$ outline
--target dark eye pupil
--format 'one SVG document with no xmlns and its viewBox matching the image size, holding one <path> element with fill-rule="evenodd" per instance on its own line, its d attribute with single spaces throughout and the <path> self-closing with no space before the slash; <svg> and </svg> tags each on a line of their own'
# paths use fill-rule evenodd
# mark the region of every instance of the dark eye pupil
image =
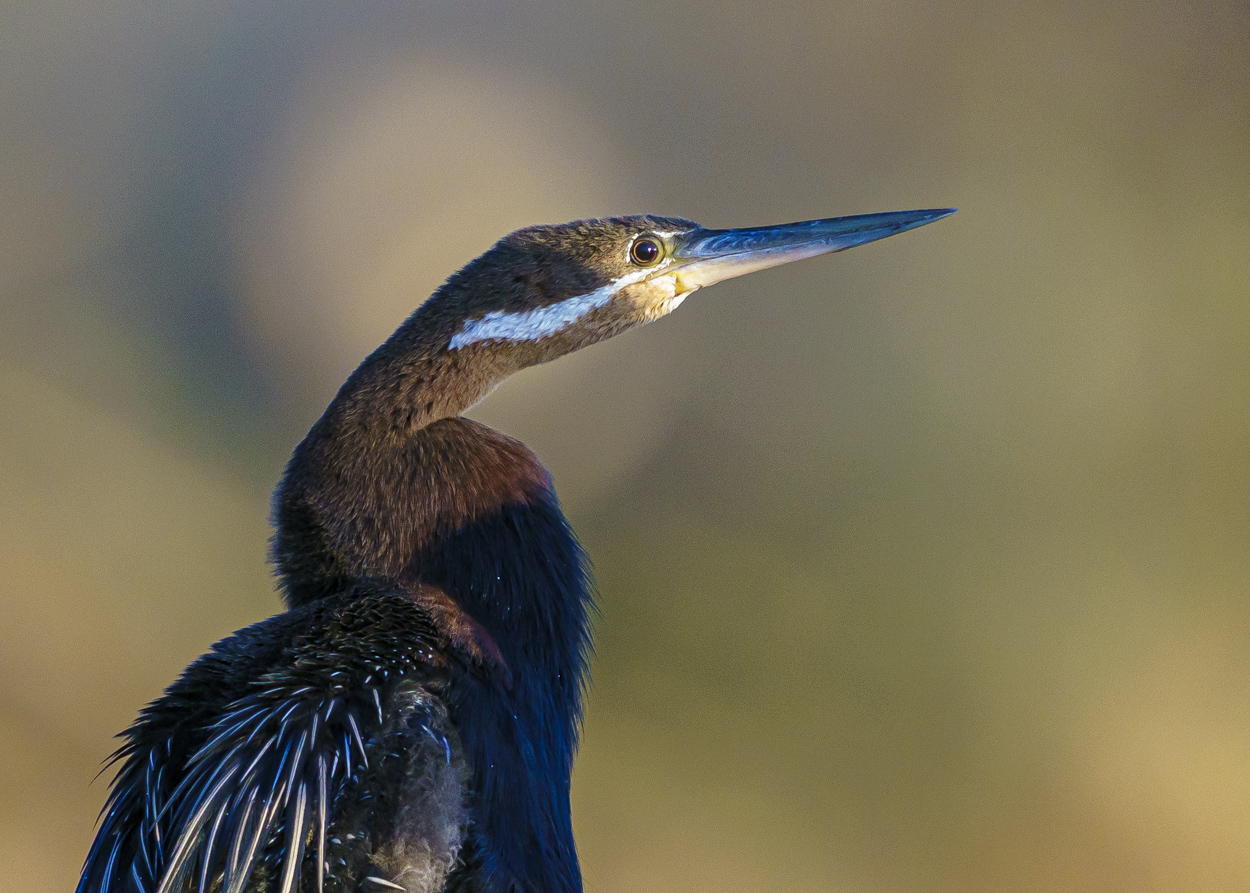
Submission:
<svg viewBox="0 0 1250 893">
<path fill-rule="evenodd" d="M 632 246 L 632 256 L 635 262 L 642 264 L 648 264 L 654 262 L 658 257 L 660 253 L 659 246 L 653 241 L 649 239 L 640 239 Z"/>
</svg>

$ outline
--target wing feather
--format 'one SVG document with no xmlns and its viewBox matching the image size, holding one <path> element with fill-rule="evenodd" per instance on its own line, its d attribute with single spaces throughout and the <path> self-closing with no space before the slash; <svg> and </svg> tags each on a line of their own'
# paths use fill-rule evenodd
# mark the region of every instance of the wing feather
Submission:
<svg viewBox="0 0 1250 893">
<path fill-rule="evenodd" d="M 238 659 L 239 644 L 227 639 L 189 669 L 165 696 L 146 709 L 113 759 L 121 765 L 102 816 L 100 829 L 86 862 L 77 893 L 245 893 L 261 862 L 271 867 L 278 893 L 299 892 L 305 869 L 316 874 L 317 893 L 326 888 L 328 828 L 345 791 L 369 766 L 370 748 L 382 743 L 388 718 L 385 706 L 404 680 L 432 678 L 442 641 L 421 608 L 401 594 L 374 594 L 301 609 L 310 616 L 281 649 L 270 648 L 242 672 L 222 658 Z M 226 700 L 207 702 L 205 679 L 227 692 Z M 235 635 L 243 640 L 255 627 Z"/>
</svg>

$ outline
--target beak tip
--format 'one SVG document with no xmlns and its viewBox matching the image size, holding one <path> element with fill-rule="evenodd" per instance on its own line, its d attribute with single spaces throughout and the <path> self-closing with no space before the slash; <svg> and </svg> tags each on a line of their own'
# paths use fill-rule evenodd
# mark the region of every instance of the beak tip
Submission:
<svg viewBox="0 0 1250 893">
<path fill-rule="evenodd" d="M 920 215 L 924 215 L 924 222 L 931 222 L 951 215 L 957 212 L 958 208 L 944 208 L 940 209 L 934 209 L 918 212 Z"/>
<path fill-rule="evenodd" d="M 957 212 L 957 208 L 942 208 L 889 213 L 895 228 L 894 232 L 901 232 L 927 225 Z"/>
</svg>

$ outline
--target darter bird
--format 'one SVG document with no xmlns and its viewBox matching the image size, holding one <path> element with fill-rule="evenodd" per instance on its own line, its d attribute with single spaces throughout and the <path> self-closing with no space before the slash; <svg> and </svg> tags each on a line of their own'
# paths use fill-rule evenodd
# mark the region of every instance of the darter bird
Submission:
<svg viewBox="0 0 1250 893">
<path fill-rule="evenodd" d="M 512 233 L 451 277 L 354 371 L 295 451 L 274 494 L 272 555 L 288 610 L 219 641 L 140 714 L 112 759 L 119 765 L 77 893 L 436 893 L 574 893 L 582 883 L 571 827 L 569 789 L 588 667 L 592 586 L 585 556 L 561 511 L 547 470 L 523 444 L 461 415 L 510 375 L 669 314 L 693 291 L 723 279 L 874 241 L 952 214 L 948 209 L 869 214 L 750 229 L 709 230 L 681 218 L 634 216 L 528 228 Z"/>
</svg>

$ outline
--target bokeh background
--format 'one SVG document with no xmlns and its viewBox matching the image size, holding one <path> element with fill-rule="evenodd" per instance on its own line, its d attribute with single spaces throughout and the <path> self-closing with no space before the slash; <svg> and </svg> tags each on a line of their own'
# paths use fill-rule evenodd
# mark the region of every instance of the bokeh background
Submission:
<svg viewBox="0 0 1250 893">
<path fill-rule="evenodd" d="M 93 778 L 119 729 L 209 643 L 280 608 L 265 564 L 267 498 L 286 456 L 350 369 L 450 272 L 516 226 L 613 213 L 662 212 L 725 227 L 911 207 L 959 205 L 956 217 L 885 242 L 702 291 L 668 320 L 510 381 L 473 414 L 529 442 L 549 464 L 601 578 L 598 656 L 574 790 L 575 824 L 590 893 L 658 891 L 1212 891 L 1250 888 L 1250 9 L 1245 2 L 929 3 L 916 0 L 745 2 L 248 2 L 11 0 L 0 7 L 0 845 L 0 890 L 71 890 L 107 786 Z"/>
</svg>

